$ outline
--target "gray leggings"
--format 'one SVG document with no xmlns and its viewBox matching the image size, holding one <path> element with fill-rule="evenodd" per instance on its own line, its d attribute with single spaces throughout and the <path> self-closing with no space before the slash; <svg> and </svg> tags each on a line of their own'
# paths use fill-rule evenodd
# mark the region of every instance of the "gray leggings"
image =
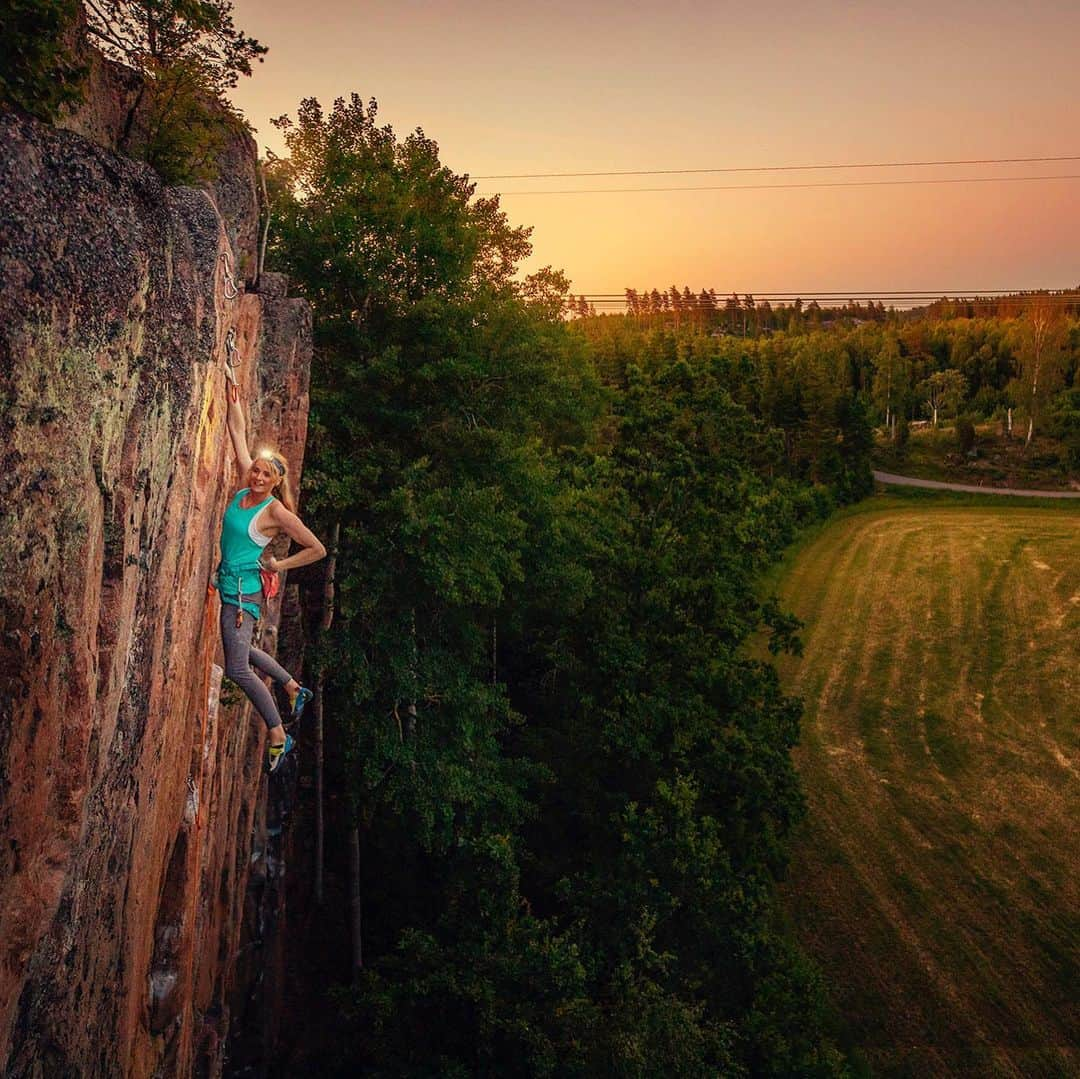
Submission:
<svg viewBox="0 0 1080 1079">
<path fill-rule="evenodd" d="M 220 628 L 225 660 L 225 675 L 240 687 L 262 717 L 268 728 L 276 727 L 282 722 L 272 694 L 252 666 L 284 687 L 293 677 L 265 652 L 251 645 L 255 619 L 249 612 L 244 611 L 241 627 L 236 626 L 237 606 L 221 604 Z"/>
</svg>

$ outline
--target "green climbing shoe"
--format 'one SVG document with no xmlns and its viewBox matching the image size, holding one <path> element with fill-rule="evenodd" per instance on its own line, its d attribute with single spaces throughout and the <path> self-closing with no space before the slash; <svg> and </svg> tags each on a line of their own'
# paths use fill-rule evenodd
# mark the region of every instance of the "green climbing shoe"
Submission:
<svg viewBox="0 0 1080 1079">
<path fill-rule="evenodd" d="M 299 721 L 306 705 L 313 699 L 314 695 L 313 691 L 305 687 L 301 687 L 293 701 L 291 715 L 291 719 L 294 723 Z"/>
<path fill-rule="evenodd" d="M 277 769 L 287 753 L 288 753 L 295 747 L 296 743 L 292 736 L 287 734 L 285 742 L 279 746 L 268 746 L 268 760 L 267 770 L 270 775 Z"/>
</svg>

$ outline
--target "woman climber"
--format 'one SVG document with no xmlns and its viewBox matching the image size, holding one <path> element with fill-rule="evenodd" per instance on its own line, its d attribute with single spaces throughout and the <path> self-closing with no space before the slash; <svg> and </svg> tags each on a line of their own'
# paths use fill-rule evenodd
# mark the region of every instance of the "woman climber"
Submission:
<svg viewBox="0 0 1080 1079">
<path fill-rule="evenodd" d="M 268 769 L 272 774 L 296 742 L 286 733 L 273 696 L 261 678 L 266 675 L 282 686 L 291 701 L 291 720 L 296 722 L 313 695 L 266 653 L 252 646 L 253 631 L 264 596 L 260 571 L 276 573 L 315 562 L 327 555 L 325 547 L 295 513 L 295 504 L 289 483 L 287 464 L 280 454 L 266 450 L 253 459 L 247 445 L 245 421 L 235 382 L 230 378 L 227 388 L 227 426 L 240 470 L 247 476 L 248 486 L 237 492 L 226 509 L 223 520 L 217 585 L 221 600 L 220 629 L 226 665 L 225 674 L 243 690 L 269 728 Z M 280 561 L 271 555 L 260 562 L 265 547 L 282 532 L 298 543 L 300 550 Z"/>
</svg>

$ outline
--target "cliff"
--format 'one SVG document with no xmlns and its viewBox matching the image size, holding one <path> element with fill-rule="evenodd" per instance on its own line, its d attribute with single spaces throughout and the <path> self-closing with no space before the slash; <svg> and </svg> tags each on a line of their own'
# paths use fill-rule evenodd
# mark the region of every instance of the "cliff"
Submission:
<svg viewBox="0 0 1080 1079">
<path fill-rule="evenodd" d="M 262 774 L 264 730 L 245 704 L 222 699 L 216 597 L 206 594 L 224 505 L 240 483 L 226 450 L 223 373 L 231 330 L 254 441 L 281 447 L 298 476 L 306 432 L 311 313 L 302 301 L 287 299 L 284 278 L 263 274 L 255 292 L 240 279 L 255 263 L 254 145 L 238 137 L 211 191 L 164 187 L 149 168 L 114 154 L 100 131 L 61 131 L 0 111 L 0 1066 L 4 1075 L 219 1075 L 236 1003 L 259 993 L 268 928 L 281 916 L 280 800 L 267 811 L 267 790 L 279 795 L 289 780 Z M 275 605 L 265 622 L 262 646 L 273 652 L 280 612 Z"/>
</svg>

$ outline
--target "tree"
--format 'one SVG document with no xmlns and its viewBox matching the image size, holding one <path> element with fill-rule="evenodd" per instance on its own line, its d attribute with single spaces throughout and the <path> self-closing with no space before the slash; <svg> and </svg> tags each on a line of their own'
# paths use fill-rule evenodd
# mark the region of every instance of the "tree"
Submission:
<svg viewBox="0 0 1080 1079">
<path fill-rule="evenodd" d="M 748 316 L 756 315 L 756 306 L 754 298 L 750 293 L 743 296 L 743 307 L 744 311 L 743 326 L 743 336 L 746 337 L 747 323 Z M 758 328 L 757 323 L 755 320 L 755 334 Z"/>
<path fill-rule="evenodd" d="M 894 334 L 885 333 L 874 363 L 875 367 L 872 386 L 873 401 L 882 415 L 887 432 L 895 441 L 897 407 L 907 398 L 910 375 L 910 365 L 901 352 L 900 344 Z"/>
<path fill-rule="evenodd" d="M 670 300 L 671 309 L 674 314 L 674 323 L 676 330 L 680 326 L 684 309 L 682 296 L 677 286 L 672 285 L 667 294 Z"/>
<path fill-rule="evenodd" d="M 74 58 L 70 40 L 77 18 L 79 0 L 8 0 L 0 14 L 0 102 L 17 106 L 44 120 L 51 120 L 65 107 L 77 103 L 82 97 L 81 84 L 87 69 Z"/>
<path fill-rule="evenodd" d="M 303 101 L 296 120 L 281 120 L 290 157 L 271 163 L 279 220 L 269 253 L 314 307 L 315 335 L 308 476 L 309 511 L 316 521 L 341 524 L 333 636 L 325 645 L 326 694 L 348 769 L 342 779 L 353 825 L 350 845 L 358 881 L 379 840 L 374 825 L 402 821 L 412 850 L 434 858 L 451 878 L 459 845 L 485 844 L 493 834 L 513 833 L 524 810 L 522 789 L 530 768 L 500 755 L 498 738 L 514 720 L 501 684 L 492 681 L 491 627 L 509 591 L 521 585 L 523 552 L 548 500 L 544 476 L 545 438 L 574 441 L 574 424 L 594 407 L 586 378 L 572 356 L 563 318 L 570 295 L 565 276 L 547 268 L 518 283 L 516 264 L 529 252 L 528 231 L 510 225 L 494 199 L 473 199 L 473 184 L 440 164 L 437 145 L 418 131 L 401 140 L 377 121 L 376 105 L 353 97 L 325 113 L 315 100 Z M 364 969 L 379 968 L 381 949 L 364 949 Z M 435 877 L 400 887 L 436 888 Z"/>
<path fill-rule="evenodd" d="M 697 306 L 702 315 L 702 320 L 703 326 L 710 326 L 715 322 L 716 306 L 716 299 L 714 291 L 702 289 L 697 298 Z"/>
<path fill-rule="evenodd" d="M 742 308 L 737 294 L 733 292 L 731 296 L 725 301 L 725 312 L 727 315 L 728 328 L 731 333 L 737 332 Z"/>
<path fill-rule="evenodd" d="M 681 299 L 684 312 L 689 313 L 691 325 L 694 325 L 697 321 L 697 301 L 696 297 L 690 290 L 688 286 L 684 286 Z"/>
<path fill-rule="evenodd" d="M 920 383 L 916 391 L 931 415 L 933 427 L 937 428 L 940 414 L 955 410 L 963 399 L 966 392 L 966 378 L 958 371 L 951 369 L 934 373 Z"/>
<path fill-rule="evenodd" d="M 759 575 L 790 538 L 801 507 L 782 466 L 780 438 L 757 414 L 757 376 L 746 356 L 757 344 L 720 342 L 628 319 L 566 320 L 567 279 L 549 268 L 518 282 L 529 236 L 438 161 L 438 147 L 419 131 L 401 140 L 355 97 L 326 113 L 312 100 L 284 128 L 290 157 L 272 164 L 279 220 L 270 255 L 315 307 L 315 336 L 306 513 L 341 524 L 332 639 L 320 648 L 336 783 L 353 867 L 355 910 L 375 911 L 354 933 L 365 938 L 343 1038 L 355 1040 L 372 1074 L 841 1074 L 817 1016 L 822 990 L 782 939 L 772 889 L 802 804 L 789 752 L 797 735 L 798 703 L 784 695 L 772 668 L 747 653 L 758 631 L 775 651 L 794 646 L 795 621 L 759 594 Z M 832 416 L 833 472 L 843 468 L 836 448 L 859 425 L 837 416 Z M 674 298 L 649 292 L 653 312 Z"/>
<path fill-rule="evenodd" d="M 1016 401 L 1027 412 L 1028 422 L 1025 447 L 1029 445 L 1048 403 L 1061 386 L 1063 380 L 1067 334 L 1067 325 L 1060 307 L 1047 297 L 1040 297 L 1030 304 L 1020 325 L 1020 337 L 1017 358 Z"/>
<path fill-rule="evenodd" d="M 788 751 L 797 729 L 797 705 L 784 697 L 770 668 L 743 659 L 742 644 L 760 627 L 779 649 L 791 644 L 792 623 L 756 594 L 751 583 L 782 543 L 792 520 L 790 504 L 753 467 L 776 456 L 776 440 L 727 393 L 725 366 L 705 356 L 626 368 L 626 388 L 616 396 L 609 449 L 573 458 L 577 492 L 572 518 L 575 558 L 587 572 L 574 601 L 537 602 L 515 647 L 517 669 L 547 657 L 558 673 L 536 673 L 517 689 L 532 718 L 526 732 L 553 732 L 542 744 L 536 734 L 527 741 L 558 778 L 542 789 L 538 826 L 530 829 L 534 881 L 540 894 L 556 889 L 565 918 L 579 928 L 579 950 L 594 974 L 594 998 L 609 1002 L 605 1029 L 623 1030 L 632 1014 L 657 1032 L 649 1038 L 681 1074 L 839 1074 L 839 1059 L 823 1046 L 812 1002 L 820 1001 L 769 927 L 771 875 L 783 863 L 784 836 L 802 810 Z M 786 986 L 799 1008 L 774 1007 L 765 985 Z M 551 653 L 521 652 L 524 643 L 551 640 Z M 634 1074 L 663 1073 L 661 1059 Z M 598 1073 L 627 1074 L 610 1063 Z"/>
<path fill-rule="evenodd" d="M 206 80 L 206 89 L 215 96 L 236 85 L 239 75 L 251 76 L 251 63 L 267 53 L 267 48 L 234 26 L 231 0 L 84 0 L 89 32 L 106 54 L 153 76 L 178 61 L 194 62 Z"/>
<path fill-rule="evenodd" d="M 968 416 L 963 416 L 958 418 L 956 425 L 957 446 L 960 452 L 966 454 L 973 450 L 976 442 L 976 430 L 973 420 Z"/>
<path fill-rule="evenodd" d="M 149 163 L 170 183 L 198 183 L 216 178 L 218 158 L 231 132 L 243 128 L 246 124 L 225 98 L 227 90 L 235 86 L 240 75 L 250 75 L 252 62 L 261 59 L 268 49 L 233 25 L 231 0 L 85 0 L 88 33 L 106 54 L 138 70 L 143 76 L 134 102 L 129 109 L 120 142 L 121 150 Z"/>
</svg>

